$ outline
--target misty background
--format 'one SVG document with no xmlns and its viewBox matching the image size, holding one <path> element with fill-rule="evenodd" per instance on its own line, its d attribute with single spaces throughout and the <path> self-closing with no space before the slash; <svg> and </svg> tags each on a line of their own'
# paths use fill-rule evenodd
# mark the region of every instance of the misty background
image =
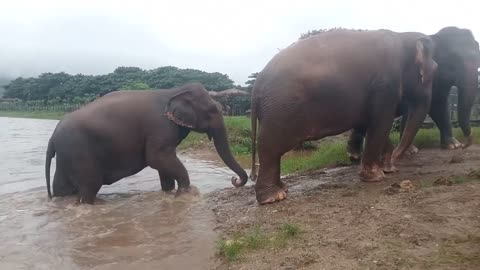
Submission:
<svg viewBox="0 0 480 270">
<path fill-rule="evenodd" d="M 300 34 L 311 30 L 337 27 L 361 29 L 388 29 L 396 31 L 418 31 L 429 35 L 448 25 L 471 29 L 478 41 L 480 35 L 479 4 L 473 1 L 442 2 L 438 1 L 379 1 L 375 0 L 355 1 L 281 1 L 277 0 L 253 1 L 148 1 L 140 0 L 128 2 L 112 1 L 17 1 L 2 2 L 0 13 L 0 86 L 17 77 L 37 76 L 44 72 L 94 75 L 110 73 L 118 66 L 135 66 L 146 70 L 169 65 L 181 68 L 191 68 L 211 72 L 217 72 L 228 75 L 236 84 L 243 85 L 250 74 L 260 71 L 273 55 L 299 38 Z"/>
</svg>

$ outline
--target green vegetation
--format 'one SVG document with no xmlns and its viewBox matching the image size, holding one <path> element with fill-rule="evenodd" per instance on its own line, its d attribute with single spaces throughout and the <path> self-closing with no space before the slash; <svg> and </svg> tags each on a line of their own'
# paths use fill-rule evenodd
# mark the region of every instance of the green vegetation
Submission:
<svg viewBox="0 0 480 270">
<path fill-rule="evenodd" d="M 216 72 L 211 73 L 193 69 L 182 69 L 171 66 L 167 66 L 149 70 L 144 70 L 137 67 L 118 67 L 112 73 L 96 76 L 79 74 L 75 75 L 71 75 L 64 72 L 56 73 L 44 73 L 35 78 L 17 78 L 5 85 L 4 98 L 17 98 L 23 101 L 36 100 L 76 103 L 83 101 L 89 101 L 96 97 L 115 90 L 124 89 L 140 90 L 143 89 L 157 89 L 170 88 L 192 82 L 198 82 L 203 84 L 205 88 L 211 91 L 220 91 L 234 87 L 243 88 L 240 86 L 235 86 L 233 82 L 227 75 Z"/>
<path fill-rule="evenodd" d="M 235 155 L 249 155 L 251 152 L 250 125 L 250 119 L 244 116 L 225 116 L 224 118 L 225 124 L 229 138 L 230 147 Z M 193 148 L 197 148 L 203 146 L 204 142 L 208 142 L 208 138 L 206 134 L 202 134 L 195 132 L 191 132 L 185 139 L 180 146 L 180 149 Z"/>
<path fill-rule="evenodd" d="M 226 258 L 231 261 L 239 259 L 241 255 L 247 252 L 263 248 L 281 248 L 285 247 L 288 240 L 292 239 L 298 236 L 302 231 L 296 224 L 285 223 L 280 226 L 271 234 L 266 233 L 257 225 L 243 234 L 237 234 L 232 237 L 233 238 L 228 240 L 222 239 L 217 242 L 217 246 L 218 254 Z"/>
<path fill-rule="evenodd" d="M 62 118 L 64 114 L 63 112 L 54 112 L 34 111 L 29 111 L 31 112 L 23 111 L 0 111 L 0 117 L 24 118 L 45 119 L 54 119 L 58 120 Z"/>
</svg>

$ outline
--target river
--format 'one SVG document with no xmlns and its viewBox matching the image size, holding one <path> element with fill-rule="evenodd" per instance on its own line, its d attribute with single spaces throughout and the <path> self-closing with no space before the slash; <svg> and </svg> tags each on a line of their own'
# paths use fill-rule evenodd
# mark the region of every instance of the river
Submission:
<svg viewBox="0 0 480 270">
<path fill-rule="evenodd" d="M 178 156 L 189 172 L 192 184 L 200 190 L 200 196 L 186 196 L 177 198 L 162 192 L 157 172 L 148 167 L 136 175 L 121 180 L 109 186 L 103 186 L 97 196 L 98 200 L 95 205 L 75 205 L 75 197 L 48 199 L 44 175 L 45 153 L 47 142 L 57 123 L 57 120 L 43 120 L 0 117 L 0 269 L 208 269 L 215 252 L 215 239 L 213 215 L 206 207 L 201 195 L 218 188 L 231 187 L 230 178 L 235 174 L 226 167 L 219 167 L 213 162 L 199 160 L 185 156 Z M 55 169 L 55 158 L 52 163 L 52 177 Z"/>
</svg>

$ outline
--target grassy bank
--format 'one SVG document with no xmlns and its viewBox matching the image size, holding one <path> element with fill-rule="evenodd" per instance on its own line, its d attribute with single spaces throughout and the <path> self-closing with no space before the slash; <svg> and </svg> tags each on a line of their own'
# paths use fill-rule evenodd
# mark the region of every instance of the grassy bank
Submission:
<svg viewBox="0 0 480 270">
<path fill-rule="evenodd" d="M 43 119 L 53 119 L 58 120 L 62 118 L 64 114 L 63 112 L 54 112 L 34 111 L 29 111 L 31 112 L 25 111 L 0 111 L 0 117 L 24 118 Z"/>
<path fill-rule="evenodd" d="M 332 166 L 342 164 L 348 165 L 350 162 L 346 153 L 346 136 L 339 136 L 326 138 L 320 142 L 308 142 L 309 150 L 300 150 L 288 152 L 282 159 L 282 174 L 319 169 L 328 166 Z M 236 116 L 234 117 L 225 117 L 225 123 L 229 137 L 230 146 L 234 155 L 246 165 L 250 166 L 249 163 L 251 150 L 250 127 L 250 118 L 243 116 Z M 437 128 L 431 129 L 422 129 L 418 132 L 414 142 L 417 147 L 422 148 L 426 148 L 439 147 L 439 132 Z M 46 119 L 61 119 L 63 113 L 53 112 L 8 112 L 0 111 L 0 117 L 16 117 Z M 210 143 L 206 134 L 191 132 L 178 148 L 181 149 L 198 149 L 205 146 L 205 143 Z M 480 144 L 480 127 L 473 127 L 474 141 L 475 144 Z M 399 133 L 392 133 L 391 137 L 394 143 L 399 143 Z M 459 128 L 455 128 L 454 133 L 457 138 L 462 139 L 463 135 Z"/>
<path fill-rule="evenodd" d="M 292 151 L 286 154 L 282 159 L 282 174 L 319 169 L 327 166 L 344 165 L 351 164 L 346 152 L 346 136 L 339 136 L 327 138 L 319 142 L 309 142 L 308 145 L 309 150 L 304 150 Z M 232 150 L 235 156 L 249 165 L 251 150 L 250 127 L 250 118 L 242 116 L 236 117 L 225 117 L 225 122 Z M 417 134 L 414 141 L 415 145 L 420 148 L 426 148 L 439 147 L 440 142 L 439 131 L 436 127 L 432 129 L 421 129 Z M 181 149 L 201 147 L 208 140 L 206 135 L 192 132 L 180 145 Z M 474 135 L 474 144 L 480 144 L 480 127 L 473 127 L 472 131 Z M 398 145 L 399 139 L 399 133 L 392 133 L 391 138 L 394 143 Z M 463 139 L 462 131 L 458 128 L 454 128 L 454 133 L 457 138 Z"/>
</svg>

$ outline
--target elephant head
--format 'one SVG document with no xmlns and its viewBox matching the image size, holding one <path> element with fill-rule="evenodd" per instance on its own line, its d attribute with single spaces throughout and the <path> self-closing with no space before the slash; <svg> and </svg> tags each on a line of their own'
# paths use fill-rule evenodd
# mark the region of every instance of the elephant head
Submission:
<svg viewBox="0 0 480 270">
<path fill-rule="evenodd" d="M 461 128 L 467 140 L 466 147 L 472 143 L 470 123 L 470 116 L 478 85 L 478 69 L 480 65 L 480 57 L 479 44 L 475 39 L 471 31 L 467 29 L 462 29 L 455 27 L 447 27 L 442 29 L 431 37 L 434 41 L 436 47 L 434 57 L 439 66 L 436 76 L 435 83 L 451 86 L 455 85 L 458 89 L 458 120 Z"/>
<path fill-rule="evenodd" d="M 199 132 L 208 134 L 209 140 L 213 139 L 217 152 L 226 165 L 240 177 L 240 180 L 232 178 L 232 184 L 237 187 L 245 185 L 248 179 L 247 174 L 234 158 L 230 150 L 227 134 L 222 114 L 215 102 L 209 95 L 207 90 L 200 84 L 192 83 L 181 87 L 180 91 L 169 100 L 165 108 L 165 113 L 169 119 L 178 125 Z"/>
</svg>

